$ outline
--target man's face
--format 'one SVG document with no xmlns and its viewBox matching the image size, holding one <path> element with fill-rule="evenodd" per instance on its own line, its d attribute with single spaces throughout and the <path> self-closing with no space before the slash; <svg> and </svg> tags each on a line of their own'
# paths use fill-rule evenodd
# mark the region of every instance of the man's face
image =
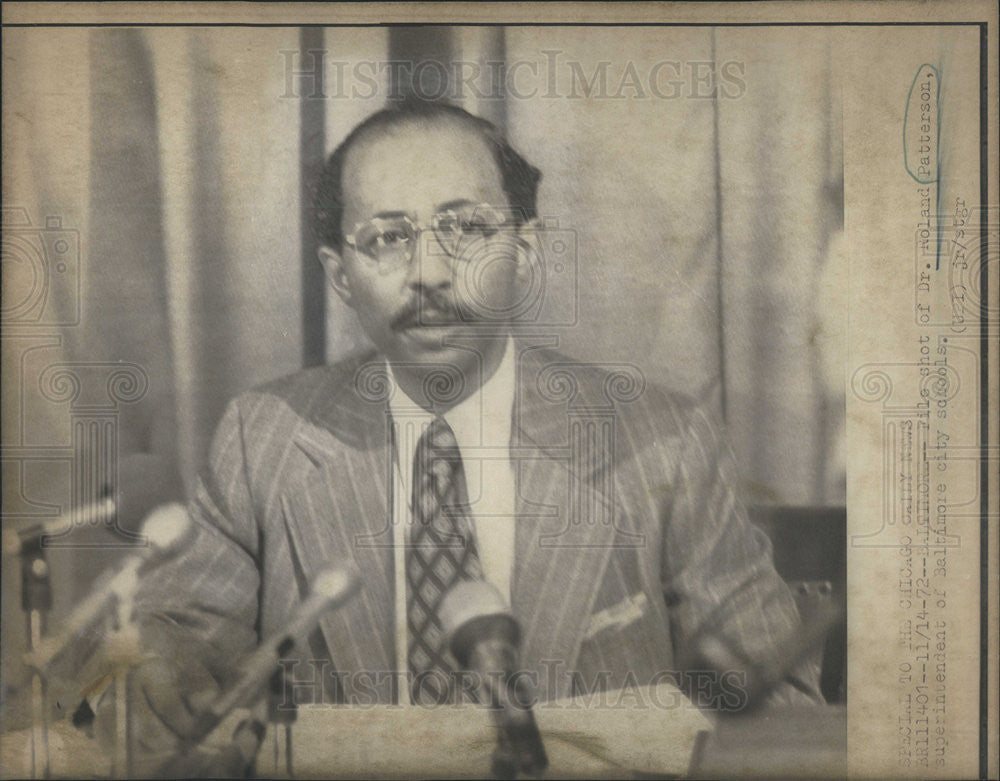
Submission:
<svg viewBox="0 0 1000 781">
<path fill-rule="evenodd" d="M 447 211 L 470 214 L 478 204 L 490 204 L 511 219 L 498 167 L 486 141 L 474 130 L 447 121 L 402 126 L 361 141 L 348 152 L 342 174 L 344 205 L 342 227 L 345 235 L 365 236 L 360 227 L 377 218 L 381 227 L 405 214 L 420 229 L 409 263 L 386 264 L 347 242 L 339 255 L 326 248 L 320 251 L 335 289 L 354 310 L 367 334 L 393 364 L 449 364 L 459 369 L 468 381 L 503 348 L 504 320 L 517 301 L 519 242 L 516 230 L 505 229 L 486 238 L 463 241 L 461 253 L 447 250 L 429 229 L 434 216 Z"/>
</svg>

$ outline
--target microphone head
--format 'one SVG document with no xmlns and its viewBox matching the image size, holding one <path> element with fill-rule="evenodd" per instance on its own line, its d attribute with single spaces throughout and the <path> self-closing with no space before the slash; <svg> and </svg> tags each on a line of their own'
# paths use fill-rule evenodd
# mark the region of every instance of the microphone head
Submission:
<svg viewBox="0 0 1000 781">
<path fill-rule="evenodd" d="M 352 566 L 340 566 L 324 570 L 317 575 L 312 584 L 312 594 L 326 601 L 338 601 L 353 595 L 360 588 L 361 580 L 358 571 Z"/>
<path fill-rule="evenodd" d="M 19 533 L 13 529 L 5 527 L 2 531 L 2 554 L 5 556 L 12 555 L 16 555 L 20 553 L 23 547 L 21 537 Z"/>
<path fill-rule="evenodd" d="M 500 640 L 514 653 L 520 642 L 520 628 L 497 589 L 489 583 L 478 579 L 458 582 L 443 599 L 439 611 L 446 642 L 458 662 L 464 667 L 468 666 L 471 655 L 478 644 L 485 640 Z"/>
<path fill-rule="evenodd" d="M 63 534 L 72 531 L 74 526 L 88 526 L 105 525 L 114 518 L 117 508 L 113 498 L 109 496 L 103 496 L 99 501 L 85 504 L 57 517 L 34 522 L 28 522 L 21 524 L 6 524 L 2 534 L 2 556 L 20 555 L 26 547 L 30 547 L 44 540 L 47 535 Z"/>
<path fill-rule="evenodd" d="M 190 540 L 193 534 L 193 524 L 184 506 L 177 502 L 159 506 L 151 512 L 143 524 L 142 533 L 149 544 L 147 557 L 152 558 L 159 558 L 173 555 L 182 549 Z"/>
<path fill-rule="evenodd" d="M 509 614 L 509 610 L 499 591 L 491 584 L 482 580 L 461 580 L 445 595 L 438 612 L 445 635 L 450 636 L 462 625 L 472 619 L 486 615 Z"/>
</svg>

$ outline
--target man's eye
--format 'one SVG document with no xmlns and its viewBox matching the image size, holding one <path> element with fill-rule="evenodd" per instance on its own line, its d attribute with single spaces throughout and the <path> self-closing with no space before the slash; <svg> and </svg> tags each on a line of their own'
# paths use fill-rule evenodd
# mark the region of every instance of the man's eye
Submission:
<svg viewBox="0 0 1000 781">
<path fill-rule="evenodd" d="M 400 229 L 389 229 L 381 233 L 378 238 L 378 246 L 385 247 L 392 247 L 401 245 L 407 242 L 409 238 L 406 232 Z"/>
<path fill-rule="evenodd" d="M 406 238 L 405 232 L 389 230 L 364 237 L 359 239 L 357 247 L 360 251 L 372 257 L 376 256 L 380 253 L 387 249 L 399 248 L 405 246 Z"/>
<path fill-rule="evenodd" d="M 499 228 L 494 222 L 478 217 L 471 217 L 469 218 L 463 218 L 460 223 L 462 232 L 466 234 L 485 236 L 491 236 L 495 234 Z"/>
</svg>

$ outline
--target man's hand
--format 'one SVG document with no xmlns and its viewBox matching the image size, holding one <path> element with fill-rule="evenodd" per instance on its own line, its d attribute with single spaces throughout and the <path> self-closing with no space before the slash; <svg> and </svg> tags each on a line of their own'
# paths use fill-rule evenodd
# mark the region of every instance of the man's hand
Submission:
<svg viewBox="0 0 1000 781">
<path fill-rule="evenodd" d="M 160 657 L 155 657 L 139 665 L 133 672 L 131 705 L 140 729 L 138 735 L 140 742 L 145 742 L 147 728 L 159 733 L 173 746 L 178 746 L 181 741 L 194 740 L 204 736 L 198 734 L 201 728 L 199 716 L 219 694 L 219 688 L 213 677 L 200 665 L 191 662 L 182 669 L 170 660 Z"/>
<path fill-rule="evenodd" d="M 163 779 L 208 778 L 248 778 L 252 759 L 248 761 L 238 745 L 234 743 L 221 750 L 209 751 L 199 750 L 183 754 L 176 754 L 161 765 L 150 770 L 149 775 L 154 778 Z"/>
<path fill-rule="evenodd" d="M 129 701 L 132 729 L 134 773 L 140 776 L 166 778 L 190 778 L 245 777 L 254 757 L 256 745 L 250 747 L 236 742 L 222 750 L 186 750 L 192 743 L 204 738 L 205 724 L 200 717 L 208 706 L 220 695 L 219 686 L 205 668 L 196 662 L 189 662 L 182 665 L 161 656 L 149 657 L 130 669 Z M 102 743 L 110 750 L 113 745 L 116 726 L 114 698 L 104 697 L 97 714 L 97 731 Z"/>
</svg>

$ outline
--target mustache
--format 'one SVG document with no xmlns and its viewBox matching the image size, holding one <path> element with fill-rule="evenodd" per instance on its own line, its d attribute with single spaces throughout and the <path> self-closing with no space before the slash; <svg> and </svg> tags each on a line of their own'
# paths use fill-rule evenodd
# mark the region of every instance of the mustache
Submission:
<svg viewBox="0 0 1000 781">
<path fill-rule="evenodd" d="M 450 301 L 439 296 L 427 295 L 427 296 L 415 299 L 408 303 L 393 319 L 390 323 L 390 327 L 394 332 L 423 324 L 426 320 L 465 322 L 469 319 L 457 306 Z"/>
</svg>

